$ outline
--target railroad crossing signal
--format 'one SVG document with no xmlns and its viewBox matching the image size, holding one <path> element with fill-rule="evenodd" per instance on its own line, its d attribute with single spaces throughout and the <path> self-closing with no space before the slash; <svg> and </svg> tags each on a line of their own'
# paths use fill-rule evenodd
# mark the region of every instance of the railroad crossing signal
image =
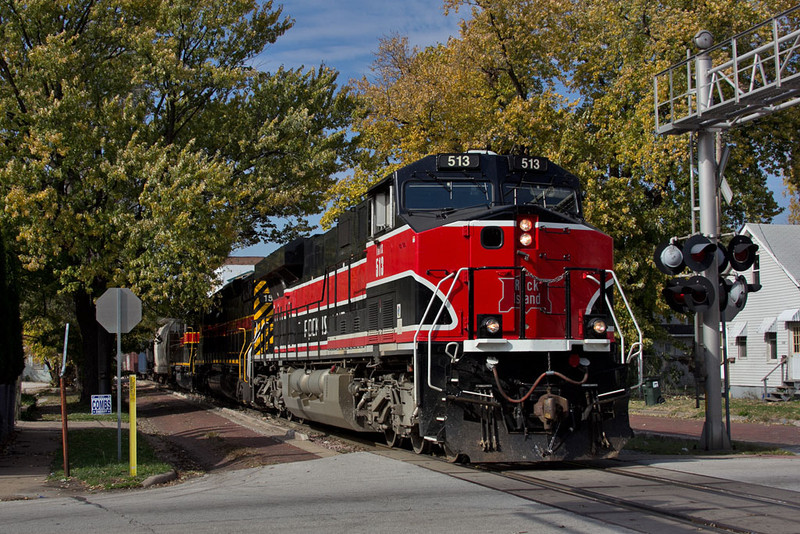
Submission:
<svg viewBox="0 0 800 534">
<path fill-rule="evenodd" d="M 718 247 L 702 234 L 697 234 L 690 237 L 683 246 L 673 240 L 658 246 L 655 253 L 654 258 L 657 267 L 666 274 L 675 275 L 680 274 L 686 267 L 695 272 L 701 272 L 707 270 L 712 263 Z"/>
<path fill-rule="evenodd" d="M 798 6 L 731 38 L 714 47 L 712 34 L 702 29 L 693 39 L 700 53 L 656 75 L 654 80 L 656 133 L 661 134 L 679 134 L 685 132 L 697 132 L 700 218 L 700 231 L 714 237 L 719 234 L 719 171 L 724 162 L 717 162 L 715 154 L 715 133 L 799 104 L 800 72 L 798 59 L 800 50 L 796 45 L 800 36 L 797 14 L 800 10 Z M 712 306 L 702 317 L 702 328 L 695 337 L 706 372 L 706 420 L 700 440 L 708 450 L 730 448 L 729 427 L 727 435 L 721 418 L 720 333 L 720 312 Z M 718 264 L 714 262 L 706 273 L 712 280 L 719 275 Z M 733 250 L 728 258 L 738 255 L 742 250 Z M 713 64 L 712 55 L 720 58 Z"/>
<path fill-rule="evenodd" d="M 714 244 L 703 235 L 698 234 L 690 237 L 682 247 L 675 239 L 657 246 L 654 256 L 655 263 L 659 270 L 670 275 L 680 275 L 686 267 L 695 272 L 707 271 L 716 258 L 719 267 L 719 272 L 723 272 L 729 263 L 735 271 L 743 271 L 748 269 L 754 264 L 758 248 L 749 237 L 742 235 L 735 236 L 727 247 Z M 748 284 L 744 276 L 736 275 L 732 281 L 719 276 L 717 292 L 710 279 L 703 276 L 696 275 L 689 277 L 680 277 L 669 279 L 661 293 L 669 307 L 678 313 L 689 314 L 709 311 L 718 299 L 719 309 L 728 322 L 745 306 L 748 294 L 759 290 L 761 286 L 757 284 Z"/>
<path fill-rule="evenodd" d="M 725 321 L 730 322 L 745 306 L 747 301 L 748 295 L 761 289 L 761 284 L 749 284 L 743 275 L 736 275 L 732 281 L 724 278 L 720 278 L 720 311 Z"/>
<path fill-rule="evenodd" d="M 715 298 L 715 294 L 713 284 L 706 278 L 702 276 L 693 276 L 689 278 L 677 278 L 669 280 L 662 293 L 668 305 L 677 312 L 687 314 L 707 311 L 714 304 Z"/>
<path fill-rule="evenodd" d="M 758 246 L 752 242 L 750 238 L 744 235 L 735 235 L 729 244 L 729 260 L 732 268 L 736 271 L 745 271 L 751 267 L 755 262 Z"/>
</svg>

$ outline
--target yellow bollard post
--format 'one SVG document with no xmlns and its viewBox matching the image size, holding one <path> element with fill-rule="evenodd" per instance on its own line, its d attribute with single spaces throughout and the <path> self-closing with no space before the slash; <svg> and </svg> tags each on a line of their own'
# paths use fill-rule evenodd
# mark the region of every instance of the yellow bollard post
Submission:
<svg viewBox="0 0 800 534">
<path fill-rule="evenodd" d="M 137 442 L 136 437 L 137 433 L 136 428 L 136 379 L 135 375 L 130 375 L 129 390 L 129 419 L 130 423 L 129 434 L 129 456 L 130 476 L 137 476 Z"/>
</svg>

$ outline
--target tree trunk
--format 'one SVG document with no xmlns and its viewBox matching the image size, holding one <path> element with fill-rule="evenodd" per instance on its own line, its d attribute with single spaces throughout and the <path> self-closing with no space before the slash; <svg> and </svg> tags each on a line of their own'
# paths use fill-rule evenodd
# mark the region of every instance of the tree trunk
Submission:
<svg viewBox="0 0 800 534">
<path fill-rule="evenodd" d="M 0 443 L 14 430 L 16 389 L 18 379 L 24 368 L 24 355 L 22 339 L 22 324 L 20 316 L 19 276 L 19 268 L 17 260 L 13 253 L 5 247 L 5 237 L 0 231 Z"/>
<path fill-rule="evenodd" d="M 13 384 L 0 384 L 0 445 L 2 445 L 13 432 L 16 418 L 16 397 L 17 383 Z"/>
<path fill-rule="evenodd" d="M 75 297 L 75 305 L 76 317 L 80 328 L 83 353 L 83 363 L 80 367 L 81 387 L 81 402 L 89 402 L 92 394 L 111 394 L 112 373 L 111 362 L 111 353 L 113 349 L 112 336 L 96 321 L 96 310 L 94 302 L 90 295 L 82 290 Z"/>
</svg>

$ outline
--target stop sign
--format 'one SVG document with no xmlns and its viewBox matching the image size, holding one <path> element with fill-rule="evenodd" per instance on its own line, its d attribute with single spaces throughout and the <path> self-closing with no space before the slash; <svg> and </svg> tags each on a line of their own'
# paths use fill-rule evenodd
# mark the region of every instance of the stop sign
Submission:
<svg viewBox="0 0 800 534">
<path fill-rule="evenodd" d="M 141 300 L 127 288 L 109 288 L 96 300 L 96 320 L 110 333 L 114 334 L 129 333 L 141 320 Z M 120 331 L 117 331 L 118 315 L 119 319 Z"/>
</svg>

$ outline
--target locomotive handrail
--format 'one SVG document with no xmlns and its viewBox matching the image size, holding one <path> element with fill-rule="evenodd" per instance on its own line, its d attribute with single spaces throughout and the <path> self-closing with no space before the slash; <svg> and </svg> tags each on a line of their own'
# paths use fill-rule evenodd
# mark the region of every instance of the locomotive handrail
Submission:
<svg viewBox="0 0 800 534">
<path fill-rule="evenodd" d="M 631 318 L 638 335 L 638 341 L 632 343 L 627 355 L 625 353 L 625 337 L 607 294 L 603 297 L 620 338 L 620 363 L 629 364 L 634 358 L 638 358 L 638 383 L 630 388 L 635 389 L 642 387 L 643 381 L 643 361 L 642 357 L 643 343 L 643 335 L 615 272 L 612 270 L 606 272 L 610 273 Z M 588 277 L 602 286 L 599 280 L 591 276 Z M 619 392 L 619 391 L 609 392 L 602 395 L 606 395 Z"/>
<path fill-rule="evenodd" d="M 247 383 L 246 370 L 243 364 L 243 356 L 246 350 L 247 344 L 247 330 L 244 328 L 238 328 L 239 331 L 243 332 L 244 336 L 242 346 L 239 352 L 238 359 L 239 375 L 239 379 Z"/>
<path fill-rule="evenodd" d="M 441 306 L 429 329 L 428 344 L 428 358 L 427 383 L 430 388 L 440 392 L 444 390 L 432 384 L 431 379 L 431 369 L 432 351 L 431 344 L 433 331 L 440 316 L 447 303 L 460 274 L 469 268 L 463 267 L 456 271 L 447 275 L 439 281 L 423 314 L 414 336 L 413 341 L 414 348 L 413 353 L 413 362 L 416 367 L 418 352 L 417 339 L 424 325 L 425 320 L 443 283 L 450 278 L 453 278 L 450 288 L 444 298 Z M 414 372 L 414 398 L 415 406 L 418 406 L 418 386 L 417 379 L 418 373 Z"/>
<path fill-rule="evenodd" d="M 433 301 L 442 283 L 452 276 L 455 276 L 455 273 L 451 273 L 443 277 L 437 285 L 423 315 L 413 338 L 413 358 L 412 362 L 416 370 L 418 351 L 417 339 L 429 311 L 433 303 Z M 417 378 L 419 373 L 414 372 L 414 399 L 415 407 L 419 407 L 418 396 L 418 380 Z"/>
<path fill-rule="evenodd" d="M 431 380 L 432 343 L 432 336 L 437 323 L 449 300 L 451 294 L 461 273 L 466 270 L 470 269 L 466 267 L 463 267 L 454 273 L 453 281 L 447 293 L 444 298 L 437 314 L 432 323 L 428 336 L 428 363 L 427 376 L 428 386 L 440 392 L 444 390 L 432 385 Z M 437 286 L 437 290 L 441 283 Z"/>
<path fill-rule="evenodd" d="M 627 357 L 624 363 L 629 364 L 634 358 L 638 358 L 638 383 L 630 389 L 639 389 L 643 384 L 643 360 L 642 356 L 643 346 L 643 335 L 633 312 L 620 283 L 615 271 L 611 270 L 610 273 L 621 296 L 633 323 L 637 333 L 638 341 L 632 343 Z M 620 333 L 622 339 L 622 333 L 612 312 L 612 317 L 615 322 L 616 327 Z"/>
<path fill-rule="evenodd" d="M 625 337 L 611 303 L 606 292 L 603 287 L 603 283 L 591 275 L 587 275 L 588 278 L 598 283 L 601 287 L 601 291 L 604 296 L 604 302 L 615 326 L 615 328 L 620 338 L 620 363 L 626 363 L 625 358 Z"/>
</svg>

